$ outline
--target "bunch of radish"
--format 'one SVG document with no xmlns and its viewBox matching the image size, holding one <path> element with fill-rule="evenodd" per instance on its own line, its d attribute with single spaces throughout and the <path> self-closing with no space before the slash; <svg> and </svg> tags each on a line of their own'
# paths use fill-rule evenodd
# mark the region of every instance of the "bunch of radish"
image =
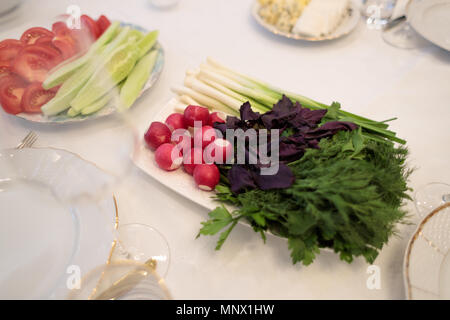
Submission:
<svg viewBox="0 0 450 320">
<path fill-rule="evenodd" d="M 165 123 L 159 122 L 152 122 L 144 137 L 148 147 L 155 151 L 155 160 L 157 165 L 162 169 L 168 171 L 173 171 L 178 169 L 182 166 L 185 172 L 193 176 L 195 182 L 199 189 L 206 191 L 212 191 L 219 182 L 220 178 L 219 170 L 216 164 L 226 163 L 233 156 L 233 151 L 232 144 L 228 141 L 221 138 L 221 134 L 213 128 L 214 122 L 225 123 L 225 115 L 219 112 L 210 113 L 207 108 L 199 106 L 190 105 L 185 108 L 184 113 L 174 113 L 167 117 Z"/>
</svg>

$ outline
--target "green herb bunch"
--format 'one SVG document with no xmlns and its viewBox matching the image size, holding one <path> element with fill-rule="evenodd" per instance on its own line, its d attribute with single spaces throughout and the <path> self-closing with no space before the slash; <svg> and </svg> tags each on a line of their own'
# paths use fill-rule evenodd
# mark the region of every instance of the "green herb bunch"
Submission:
<svg viewBox="0 0 450 320">
<path fill-rule="evenodd" d="M 360 129 L 352 131 L 342 131 L 330 138 L 320 140 L 319 149 L 308 149 L 302 158 L 288 164 L 295 176 L 295 183 L 290 188 L 265 191 L 255 189 L 236 194 L 232 193 L 225 178 L 216 189 L 217 199 L 221 202 L 238 208 L 231 213 L 222 205 L 209 213 L 209 220 L 203 223 L 199 235 L 214 235 L 221 232 L 216 249 L 219 250 L 238 221 L 245 218 L 265 241 L 265 233 L 269 232 L 287 239 L 293 263 L 301 262 L 305 265 L 311 264 L 322 248 L 330 248 L 340 255 L 341 260 L 351 263 L 355 257 L 363 256 L 368 263 L 373 263 L 381 249 L 396 232 L 396 224 L 405 222 L 405 212 L 401 207 L 404 200 L 409 199 L 407 183 L 407 179 L 410 173 L 405 164 L 408 152 L 405 147 L 399 147 L 393 144 L 366 138 Z"/>
</svg>

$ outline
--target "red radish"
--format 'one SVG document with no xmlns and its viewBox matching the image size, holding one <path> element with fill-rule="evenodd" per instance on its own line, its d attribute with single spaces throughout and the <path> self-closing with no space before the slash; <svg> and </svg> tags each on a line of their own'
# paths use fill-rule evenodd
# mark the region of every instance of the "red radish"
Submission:
<svg viewBox="0 0 450 320">
<path fill-rule="evenodd" d="M 169 128 L 163 123 L 159 122 L 152 122 L 148 130 L 145 134 L 144 138 L 148 146 L 152 149 L 156 149 L 161 145 L 165 143 L 170 143 L 171 141 L 171 132 Z"/>
<path fill-rule="evenodd" d="M 187 129 L 187 125 L 185 123 L 184 119 L 184 115 L 179 113 L 173 113 L 167 118 L 165 122 L 171 131 L 173 131 L 177 129 Z"/>
<path fill-rule="evenodd" d="M 212 164 L 200 164 L 195 167 L 193 176 L 196 183 L 199 189 L 206 191 L 212 191 L 219 182 L 220 178 L 220 173 L 216 165 Z"/>
<path fill-rule="evenodd" d="M 231 143 L 227 140 L 223 139 L 216 139 L 206 147 L 204 151 L 204 158 L 206 163 L 212 163 L 223 164 L 230 160 L 233 155 L 233 147 Z"/>
<path fill-rule="evenodd" d="M 199 106 L 189 105 L 184 111 L 184 119 L 187 126 L 194 127 L 195 122 L 201 122 L 201 126 L 207 125 L 209 122 L 209 111 L 207 108 Z"/>
<path fill-rule="evenodd" d="M 171 141 L 177 145 L 183 154 L 190 152 L 191 148 L 193 148 L 194 142 L 194 140 L 191 135 L 189 131 L 185 129 L 177 129 L 172 132 Z"/>
<path fill-rule="evenodd" d="M 224 123 L 225 123 L 226 115 L 224 113 L 220 112 L 213 112 L 210 116 L 209 126 L 213 126 L 215 122 Z"/>
<path fill-rule="evenodd" d="M 182 165 L 183 159 L 180 151 L 177 147 L 172 144 L 168 143 L 164 143 L 158 147 L 155 153 L 155 158 L 156 162 L 161 169 L 168 171 L 172 171 L 177 169 Z"/>
<path fill-rule="evenodd" d="M 200 129 L 196 129 L 194 133 L 194 147 L 200 147 L 203 149 L 217 138 L 217 133 L 215 129 L 213 127 L 209 126 L 204 126 Z"/>
<path fill-rule="evenodd" d="M 190 152 L 184 156 L 183 163 L 184 170 L 189 174 L 192 175 L 196 166 L 200 164 L 204 164 L 205 163 L 203 157 L 203 150 L 199 148 L 192 148 Z"/>
</svg>

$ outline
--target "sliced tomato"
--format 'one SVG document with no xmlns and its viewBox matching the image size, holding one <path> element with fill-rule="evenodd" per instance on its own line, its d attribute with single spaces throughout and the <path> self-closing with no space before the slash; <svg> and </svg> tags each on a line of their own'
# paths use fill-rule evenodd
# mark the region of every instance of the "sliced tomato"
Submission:
<svg viewBox="0 0 450 320">
<path fill-rule="evenodd" d="M 61 37 L 57 37 L 52 40 L 52 44 L 60 51 L 64 60 L 71 58 L 73 56 L 78 53 L 77 44 L 73 38 L 65 37 L 59 38 Z"/>
<path fill-rule="evenodd" d="M 22 112 L 21 103 L 24 92 L 27 85 L 24 81 L 17 77 L 13 76 L 7 76 L 9 77 L 0 84 L 0 102 L 5 112 L 12 114 L 17 114 Z"/>
<path fill-rule="evenodd" d="M 52 43 L 62 54 L 64 60 L 69 58 L 73 56 L 79 52 L 79 47 L 74 30 L 69 29 L 66 24 L 67 23 L 61 22 L 57 22 L 53 24 L 52 29 L 55 33 L 55 37 L 53 38 Z"/>
<path fill-rule="evenodd" d="M 100 31 L 100 35 L 101 35 L 108 29 L 111 24 L 111 22 L 105 15 L 101 15 L 98 19 L 97 21 L 97 25 Z"/>
<path fill-rule="evenodd" d="M 52 89 L 53 90 L 46 90 L 42 87 L 41 83 L 33 83 L 28 86 L 24 91 L 21 104 L 21 108 L 23 112 L 32 113 L 41 113 L 41 106 L 48 102 L 50 100 L 56 95 L 56 91 Z"/>
<path fill-rule="evenodd" d="M 53 33 L 56 35 L 62 35 L 60 34 L 67 31 L 71 31 L 70 30 L 67 26 L 65 22 L 61 21 L 56 21 L 58 22 L 53 23 L 52 28 Z"/>
<path fill-rule="evenodd" d="M 13 73 L 12 68 L 8 66 L 0 66 L 0 81 L 4 78 L 12 75 Z"/>
<path fill-rule="evenodd" d="M 39 45 L 50 46 L 50 47 L 55 48 L 52 43 L 54 36 L 45 36 L 36 40 L 35 44 Z"/>
<path fill-rule="evenodd" d="M 35 27 L 27 30 L 23 33 L 20 39 L 20 41 L 28 45 L 36 43 L 36 42 L 39 38 L 46 37 L 53 37 L 54 33 L 51 31 L 47 29 L 40 27 Z"/>
<path fill-rule="evenodd" d="M 12 39 L 8 39 L 0 42 L 0 66 L 11 66 L 12 62 L 16 57 L 21 50 L 25 45 L 21 41 Z"/>
<path fill-rule="evenodd" d="M 46 78 L 49 71 L 63 60 L 59 51 L 53 48 L 41 45 L 31 45 L 23 48 L 13 63 L 13 71 L 25 79 L 30 82 L 43 82 Z"/>
<path fill-rule="evenodd" d="M 56 65 L 57 64 L 61 63 L 63 60 L 61 53 L 59 50 L 53 47 L 40 44 L 34 44 L 36 45 L 27 46 L 20 51 L 19 55 L 25 53 L 30 53 L 35 54 L 47 60 Z"/>
<path fill-rule="evenodd" d="M 104 15 L 101 15 L 96 22 L 100 32 L 100 35 L 104 33 L 104 32 L 111 24 L 110 20 Z"/>
<path fill-rule="evenodd" d="M 81 19 L 81 22 L 82 28 L 87 28 L 93 38 L 93 39 L 97 39 L 100 35 L 100 31 L 98 26 L 95 20 L 93 20 L 90 16 L 86 15 L 82 15 L 80 19 Z"/>
</svg>

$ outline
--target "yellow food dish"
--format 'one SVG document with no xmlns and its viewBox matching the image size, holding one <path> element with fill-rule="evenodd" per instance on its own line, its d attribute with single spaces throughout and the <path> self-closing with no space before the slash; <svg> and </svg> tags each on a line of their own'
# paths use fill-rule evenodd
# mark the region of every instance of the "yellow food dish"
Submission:
<svg viewBox="0 0 450 320">
<path fill-rule="evenodd" d="M 301 15 L 305 7 L 309 4 L 310 0 L 258 0 L 261 6 L 259 11 L 259 15 L 268 23 L 274 25 L 279 29 L 283 31 L 290 32 L 295 25 L 298 19 Z"/>
</svg>

